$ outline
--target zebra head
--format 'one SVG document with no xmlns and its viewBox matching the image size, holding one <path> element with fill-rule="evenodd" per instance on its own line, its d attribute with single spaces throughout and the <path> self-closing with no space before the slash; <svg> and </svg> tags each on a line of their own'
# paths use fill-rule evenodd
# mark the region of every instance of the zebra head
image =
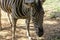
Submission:
<svg viewBox="0 0 60 40">
<path fill-rule="evenodd" d="M 27 12 L 27 13 L 29 16 L 29 18 L 30 16 L 34 24 L 34 26 L 36 30 L 37 35 L 40 37 L 43 35 L 44 31 L 43 32 L 43 27 L 42 23 L 43 23 L 44 12 L 41 1 L 39 0 L 23 0 L 23 2 L 22 6 L 23 4 L 22 8 L 23 12 Z"/>
</svg>

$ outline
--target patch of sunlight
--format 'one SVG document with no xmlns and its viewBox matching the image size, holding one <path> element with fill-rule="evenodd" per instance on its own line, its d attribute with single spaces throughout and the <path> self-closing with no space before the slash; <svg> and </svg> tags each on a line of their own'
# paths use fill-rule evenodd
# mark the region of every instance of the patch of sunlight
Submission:
<svg viewBox="0 0 60 40">
<path fill-rule="evenodd" d="M 1 11 L 2 18 L 8 18 L 7 15 L 7 13 L 2 10 Z"/>
<path fill-rule="evenodd" d="M 9 33 L 6 31 L 0 31 L 0 35 L 5 36 Z"/>
<path fill-rule="evenodd" d="M 44 24 L 50 24 L 51 25 L 58 24 L 58 22 L 56 21 L 50 21 L 46 20 L 45 22 L 44 20 Z"/>
<path fill-rule="evenodd" d="M 6 39 L 11 39 L 12 37 L 11 36 L 7 36 Z"/>
<path fill-rule="evenodd" d="M 25 24 L 25 20 L 21 19 L 20 19 L 16 22 L 19 24 Z"/>
<path fill-rule="evenodd" d="M 27 40 L 27 38 L 20 38 L 17 40 Z"/>
</svg>

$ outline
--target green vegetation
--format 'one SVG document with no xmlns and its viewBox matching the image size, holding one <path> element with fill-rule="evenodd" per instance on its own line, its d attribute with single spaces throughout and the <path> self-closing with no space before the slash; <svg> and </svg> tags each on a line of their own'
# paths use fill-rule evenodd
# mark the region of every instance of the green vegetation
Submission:
<svg viewBox="0 0 60 40">
<path fill-rule="evenodd" d="M 60 15 L 60 0 L 46 0 L 44 4 L 43 5 L 45 11 L 47 15 L 47 16 L 52 17 L 56 16 L 55 17 L 57 16 L 55 14 L 59 13 Z"/>
</svg>

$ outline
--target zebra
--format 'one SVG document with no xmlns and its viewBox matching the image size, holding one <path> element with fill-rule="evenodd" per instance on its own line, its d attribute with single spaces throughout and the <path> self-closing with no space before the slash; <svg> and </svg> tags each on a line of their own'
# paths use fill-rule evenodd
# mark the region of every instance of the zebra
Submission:
<svg viewBox="0 0 60 40">
<path fill-rule="evenodd" d="M 16 27 L 16 23 L 18 19 L 26 19 L 26 24 L 28 37 L 29 40 L 33 40 L 32 39 L 30 36 L 29 28 L 30 20 L 32 20 L 33 21 L 36 32 L 36 35 L 37 33 L 38 37 L 41 37 L 44 33 L 43 27 L 43 23 L 44 11 L 42 6 L 42 2 L 39 0 L 0 0 L 0 5 L 1 9 L 2 9 L 8 13 L 11 13 L 12 19 L 12 24 L 13 22 L 12 28 L 13 26 L 12 30 L 14 30 L 12 36 L 13 34 L 12 38 L 14 38 L 11 40 L 15 40 L 15 33 Z M 43 2 L 44 2 L 44 1 L 43 0 Z M 8 15 L 9 17 L 9 14 Z"/>
</svg>

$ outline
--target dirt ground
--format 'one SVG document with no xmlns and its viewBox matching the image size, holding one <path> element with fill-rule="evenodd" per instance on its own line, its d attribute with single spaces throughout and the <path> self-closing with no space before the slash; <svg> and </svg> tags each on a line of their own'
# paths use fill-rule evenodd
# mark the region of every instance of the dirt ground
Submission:
<svg viewBox="0 0 60 40">
<path fill-rule="evenodd" d="M 43 29 L 44 27 L 44 35 L 41 37 L 45 38 L 42 40 L 59 40 L 60 38 L 60 20 L 52 19 L 50 19 L 44 18 Z M 0 40 L 12 40 L 12 34 L 11 30 L 12 32 L 11 27 L 9 21 L 6 14 L 2 14 L 2 21 L 1 19 L 2 25 L 2 30 L 0 32 Z M 24 21 L 26 20 L 21 19 L 23 20 L 19 20 L 17 21 L 16 34 L 16 39 L 19 40 L 28 40 L 27 37 L 26 31 L 25 22 Z M 35 32 L 32 22 L 30 23 L 31 25 L 30 26 L 31 36 L 35 38 L 36 38 L 35 33 Z"/>
</svg>

